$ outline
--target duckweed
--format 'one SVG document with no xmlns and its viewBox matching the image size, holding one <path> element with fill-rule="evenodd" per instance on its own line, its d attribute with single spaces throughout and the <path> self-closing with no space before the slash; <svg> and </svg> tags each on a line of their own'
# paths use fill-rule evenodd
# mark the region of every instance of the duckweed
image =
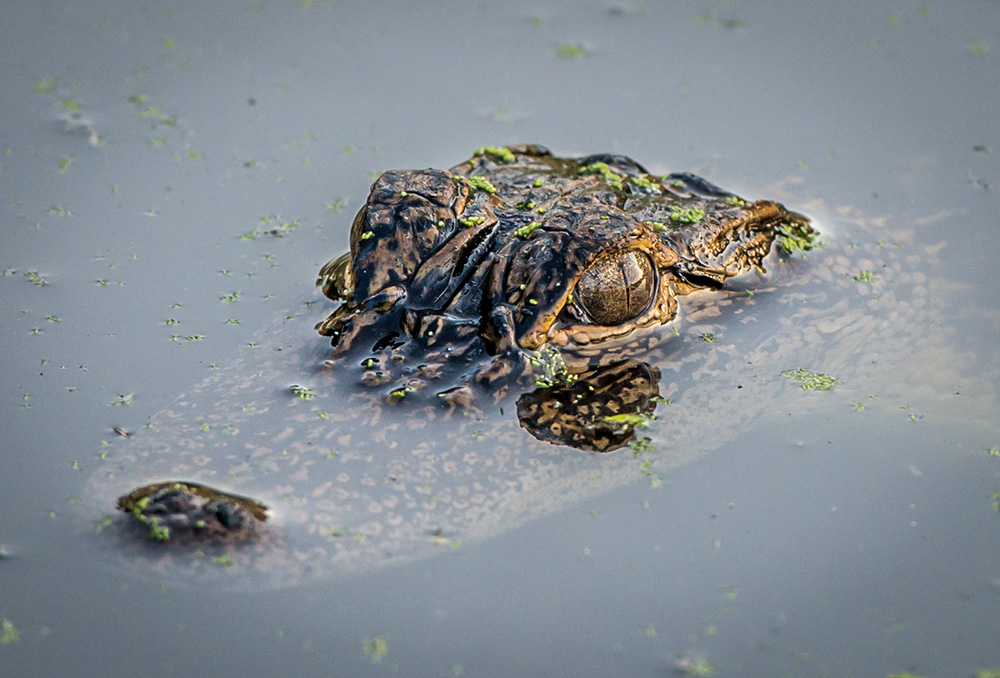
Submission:
<svg viewBox="0 0 1000 678">
<path fill-rule="evenodd" d="M 535 384 L 544 388 L 568 385 L 574 383 L 578 377 L 570 372 L 558 349 L 550 346 L 545 346 L 529 358 L 529 363 L 536 374 Z"/>
<path fill-rule="evenodd" d="M 659 194 L 660 190 L 658 186 L 648 179 L 641 176 L 630 176 L 628 179 L 629 183 L 635 187 L 646 193 Z"/>
<path fill-rule="evenodd" d="M 485 221 L 485 217 L 481 216 L 474 216 L 470 217 L 461 218 L 458 220 L 461 225 L 467 228 L 469 228 L 483 224 Z"/>
<path fill-rule="evenodd" d="M 704 210 L 697 208 L 688 208 L 680 209 L 674 208 L 674 211 L 669 215 L 669 219 L 674 222 L 690 224 L 696 223 L 706 216 Z"/>
<path fill-rule="evenodd" d="M 496 194 L 496 188 L 490 181 L 483 177 L 477 176 L 471 176 L 466 178 L 466 180 L 472 189 L 476 190 L 480 190 L 490 194 Z"/>
<path fill-rule="evenodd" d="M 516 160 L 516 156 L 507 147 L 500 147 L 486 146 L 474 151 L 473 156 L 477 157 L 484 156 L 489 156 L 498 160 L 503 163 L 511 163 Z"/>
<path fill-rule="evenodd" d="M 527 239 L 535 230 L 541 226 L 540 222 L 533 222 L 521 227 L 514 231 L 514 236 L 523 239 Z"/>
<path fill-rule="evenodd" d="M 786 255 L 791 255 L 797 252 L 807 252 L 813 249 L 822 247 L 818 237 L 818 232 L 807 223 L 801 222 L 780 224 L 776 229 L 778 235 L 777 242 L 779 250 Z"/>
<path fill-rule="evenodd" d="M 614 172 L 607 163 L 601 162 L 596 162 L 582 167 L 577 171 L 582 175 L 598 175 L 611 184 L 616 190 L 622 190 L 623 186 L 622 184 L 623 176 Z"/>
<path fill-rule="evenodd" d="M 805 390 L 828 391 L 833 390 L 836 386 L 845 383 L 841 380 L 826 374 L 813 372 L 803 368 L 783 371 L 782 375 L 792 380 L 801 382 L 801 388 Z"/>
<path fill-rule="evenodd" d="M 6 618 L 0 618 L 0 644 L 9 644 L 19 642 L 19 632 L 13 623 L 13 622 Z"/>
<path fill-rule="evenodd" d="M 363 642 L 363 651 L 371 658 L 373 662 L 379 662 L 387 653 L 388 649 L 386 636 L 380 634 L 369 640 Z"/>
</svg>

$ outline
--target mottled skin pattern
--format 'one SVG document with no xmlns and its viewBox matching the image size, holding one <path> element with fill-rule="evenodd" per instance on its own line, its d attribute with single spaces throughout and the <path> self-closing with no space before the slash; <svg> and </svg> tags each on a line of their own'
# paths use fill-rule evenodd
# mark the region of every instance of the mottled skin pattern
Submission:
<svg viewBox="0 0 1000 678">
<path fill-rule="evenodd" d="M 338 357 L 350 352 L 369 359 L 366 383 L 392 382 L 396 395 L 418 390 L 431 383 L 438 394 L 452 396 L 455 385 L 475 380 L 501 395 L 506 377 L 523 371 L 525 354 L 549 345 L 607 362 L 623 356 L 610 348 L 639 329 L 667 323 L 677 316 L 677 297 L 701 289 L 719 289 L 727 279 L 762 266 L 780 227 L 812 232 L 805 218 L 772 201 L 747 202 L 689 173 L 655 176 L 624 156 L 597 155 L 579 159 L 556 158 L 541 146 L 526 145 L 486 150 L 450 170 L 389 171 L 379 177 L 351 229 L 351 252 L 325 265 L 318 281 L 327 296 L 344 303 L 316 329 L 331 339 Z M 459 366 L 460 376 L 439 377 L 443 365 Z"/>
<path fill-rule="evenodd" d="M 198 483 L 164 482 L 141 487 L 118 499 L 118 508 L 132 516 L 142 535 L 154 540 L 176 544 L 201 543 L 239 543 L 257 539 L 263 533 L 263 523 L 267 521 L 266 504 L 257 500 L 217 490 Z"/>
</svg>

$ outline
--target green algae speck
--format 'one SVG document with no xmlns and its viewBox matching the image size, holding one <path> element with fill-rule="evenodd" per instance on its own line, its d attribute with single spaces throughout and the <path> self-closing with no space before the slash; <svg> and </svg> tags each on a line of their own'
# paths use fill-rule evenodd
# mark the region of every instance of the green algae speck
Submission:
<svg viewBox="0 0 1000 678">
<path fill-rule="evenodd" d="M 802 390 L 828 391 L 832 390 L 844 382 L 841 380 L 826 374 L 813 372 L 803 368 L 783 371 L 782 375 L 794 381 L 800 381 Z"/>
</svg>

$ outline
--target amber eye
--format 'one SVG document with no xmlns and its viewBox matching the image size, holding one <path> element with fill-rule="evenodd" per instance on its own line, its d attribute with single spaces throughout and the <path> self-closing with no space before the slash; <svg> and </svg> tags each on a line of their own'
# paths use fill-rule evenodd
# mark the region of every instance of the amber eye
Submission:
<svg viewBox="0 0 1000 678">
<path fill-rule="evenodd" d="M 600 258 L 584 272 L 575 288 L 575 299 L 594 323 L 606 326 L 620 325 L 638 317 L 648 308 L 655 288 L 654 270 L 648 257 L 641 252 L 631 250 Z"/>
</svg>

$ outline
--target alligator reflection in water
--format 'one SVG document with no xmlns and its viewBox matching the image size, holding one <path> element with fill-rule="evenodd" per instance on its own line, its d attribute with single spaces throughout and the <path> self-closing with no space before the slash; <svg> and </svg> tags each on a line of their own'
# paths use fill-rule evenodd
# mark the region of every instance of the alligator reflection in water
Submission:
<svg viewBox="0 0 1000 678">
<path fill-rule="evenodd" d="M 644 362 L 630 360 L 588 370 L 568 385 L 537 389 L 519 397 L 517 404 L 517 416 L 521 425 L 537 439 L 595 452 L 610 452 L 623 446 L 635 439 L 635 426 L 650 421 L 659 397 L 659 371 Z"/>
</svg>

